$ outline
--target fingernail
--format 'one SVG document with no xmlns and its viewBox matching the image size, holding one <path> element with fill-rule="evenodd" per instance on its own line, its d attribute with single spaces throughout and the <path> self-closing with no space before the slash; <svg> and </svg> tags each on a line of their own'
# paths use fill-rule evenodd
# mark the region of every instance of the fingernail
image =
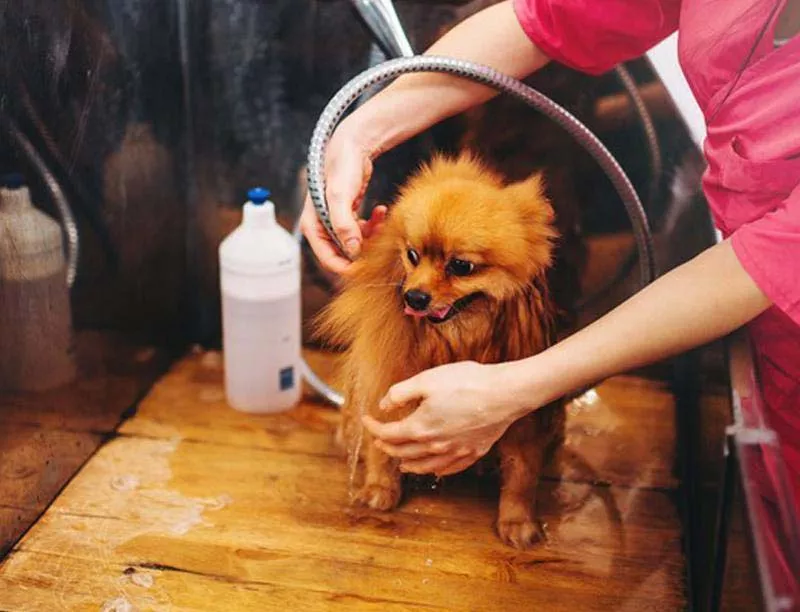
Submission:
<svg viewBox="0 0 800 612">
<path fill-rule="evenodd" d="M 347 240 L 344 246 L 346 252 L 349 257 L 353 258 L 359 255 L 360 249 L 360 242 L 357 238 L 352 238 Z"/>
</svg>

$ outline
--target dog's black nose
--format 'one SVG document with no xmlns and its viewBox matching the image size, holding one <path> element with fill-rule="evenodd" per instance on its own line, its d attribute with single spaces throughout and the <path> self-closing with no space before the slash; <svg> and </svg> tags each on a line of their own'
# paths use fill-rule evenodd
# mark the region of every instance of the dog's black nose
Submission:
<svg viewBox="0 0 800 612">
<path fill-rule="evenodd" d="M 406 304 L 415 311 L 425 311 L 428 307 L 431 301 L 431 296 L 424 292 L 417 290 L 408 290 L 404 296 Z"/>
</svg>

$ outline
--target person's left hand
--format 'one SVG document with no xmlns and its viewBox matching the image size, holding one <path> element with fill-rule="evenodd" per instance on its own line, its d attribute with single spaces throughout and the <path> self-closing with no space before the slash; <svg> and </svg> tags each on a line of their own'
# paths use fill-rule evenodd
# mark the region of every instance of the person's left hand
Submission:
<svg viewBox="0 0 800 612">
<path fill-rule="evenodd" d="M 457 473 L 467 468 L 488 452 L 516 418 L 506 400 L 510 389 L 500 379 L 502 366 L 480 364 L 472 362 L 459 362 L 428 370 L 393 386 L 381 402 L 380 409 L 388 410 L 416 401 L 420 402 L 414 413 L 400 421 L 382 423 L 367 415 L 362 419 L 366 428 L 376 439 L 375 443 L 380 450 L 399 459 L 401 471 L 423 474 L 431 473 L 441 476 Z"/>
</svg>

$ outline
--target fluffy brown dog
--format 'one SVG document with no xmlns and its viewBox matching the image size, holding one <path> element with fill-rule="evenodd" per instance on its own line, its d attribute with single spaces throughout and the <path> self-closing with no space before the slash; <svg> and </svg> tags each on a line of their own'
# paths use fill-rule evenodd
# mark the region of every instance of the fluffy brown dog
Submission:
<svg viewBox="0 0 800 612">
<path fill-rule="evenodd" d="M 360 415 L 366 412 L 382 420 L 400 419 L 415 409 L 414 405 L 389 415 L 377 410 L 378 402 L 393 384 L 432 367 L 463 360 L 492 363 L 524 358 L 546 349 L 555 339 L 555 308 L 547 290 L 546 274 L 551 263 L 555 234 L 552 209 L 545 197 L 539 175 L 508 185 L 468 154 L 456 159 L 436 158 L 405 185 L 381 232 L 366 242 L 362 255 L 345 278 L 342 291 L 317 318 L 317 332 L 329 343 L 346 347 L 339 384 L 346 397 L 340 436 L 352 451 L 361 433 Z M 537 540 L 540 533 L 533 509 L 540 472 L 548 452 L 563 439 L 563 406 L 559 403 L 544 407 L 512 425 L 493 449 L 499 455 L 502 481 L 497 527 L 500 537 L 510 545 L 524 549 Z M 402 490 L 397 461 L 377 450 L 365 430 L 362 448 L 367 471 L 357 501 L 375 510 L 390 510 L 399 503 Z"/>
</svg>

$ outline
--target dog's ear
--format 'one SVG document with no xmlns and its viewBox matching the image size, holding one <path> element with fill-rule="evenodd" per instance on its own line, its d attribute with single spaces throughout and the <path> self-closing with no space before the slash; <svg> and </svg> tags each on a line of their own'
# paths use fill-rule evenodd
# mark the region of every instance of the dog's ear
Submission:
<svg viewBox="0 0 800 612">
<path fill-rule="evenodd" d="M 527 222 L 536 224 L 549 226 L 553 224 L 555 220 L 554 210 L 546 195 L 544 179 L 542 173 L 535 173 L 526 179 L 511 184 L 505 187 L 505 195 L 512 204 L 521 214 Z"/>
<path fill-rule="evenodd" d="M 523 227 L 524 236 L 527 244 L 526 249 L 527 264 L 532 267 L 530 273 L 547 268 L 551 264 L 554 244 L 558 237 L 558 233 L 554 225 L 555 219 L 554 210 L 546 195 L 544 180 L 540 173 L 536 173 L 528 178 L 505 187 L 504 192 L 508 202 L 515 210 Z"/>
</svg>

